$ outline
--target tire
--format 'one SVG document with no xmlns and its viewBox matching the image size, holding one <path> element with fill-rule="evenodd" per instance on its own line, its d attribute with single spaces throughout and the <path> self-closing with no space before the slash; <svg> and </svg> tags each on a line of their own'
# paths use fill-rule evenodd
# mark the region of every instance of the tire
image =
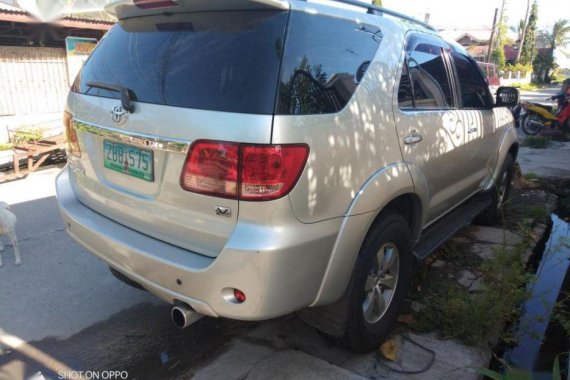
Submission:
<svg viewBox="0 0 570 380">
<path fill-rule="evenodd" d="M 346 329 L 344 335 L 337 339 L 337 343 L 351 351 L 360 352 L 368 352 L 378 348 L 388 335 L 396 321 L 410 286 L 414 263 L 411 242 L 411 234 L 408 224 L 402 216 L 396 213 L 390 212 L 380 216 L 371 229 L 368 234 L 358 256 L 348 289 L 348 308 Z M 383 271 L 378 271 L 380 254 L 382 254 Z"/>
<path fill-rule="evenodd" d="M 498 182 L 495 183 L 490 191 L 492 199 L 492 203 L 475 219 L 475 224 L 485 225 L 489 226 L 499 224 L 502 220 L 503 212 L 509 199 L 515 167 L 514 159 L 511 154 L 508 154 L 504 162 L 498 177 Z"/>
<path fill-rule="evenodd" d="M 544 125 L 544 120 L 538 115 L 534 113 L 530 113 L 525 115 L 521 122 L 521 126 L 525 134 L 533 136 L 539 133 L 542 128 L 535 125 L 531 124 L 531 122 L 539 122 L 543 127 Z"/>
</svg>

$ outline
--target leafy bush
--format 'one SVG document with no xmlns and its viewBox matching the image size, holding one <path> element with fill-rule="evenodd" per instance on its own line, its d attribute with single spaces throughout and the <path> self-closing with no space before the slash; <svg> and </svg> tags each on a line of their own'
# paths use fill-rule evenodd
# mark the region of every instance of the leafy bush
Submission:
<svg viewBox="0 0 570 380">
<path fill-rule="evenodd" d="M 5 143 L 7 144 L 1 143 L 0 144 L 0 151 L 2 151 L 11 150 L 13 146 L 11 143 Z"/>
<path fill-rule="evenodd" d="M 514 65 L 508 63 L 505 67 L 505 71 L 509 72 L 509 71 L 514 73 L 518 71 L 519 72 L 520 72 L 522 76 L 526 76 L 527 73 L 531 73 L 533 70 L 532 64 L 523 65 L 523 64 L 518 63 Z"/>
</svg>

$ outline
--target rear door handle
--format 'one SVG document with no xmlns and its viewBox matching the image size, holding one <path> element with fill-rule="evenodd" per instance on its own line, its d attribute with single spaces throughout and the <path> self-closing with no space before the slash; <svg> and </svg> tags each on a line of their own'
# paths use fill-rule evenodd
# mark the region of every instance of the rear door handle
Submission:
<svg viewBox="0 0 570 380">
<path fill-rule="evenodd" d="M 404 137 L 404 143 L 408 145 L 416 144 L 422 141 L 423 139 L 421 135 L 417 134 L 415 130 L 409 135 Z"/>
<path fill-rule="evenodd" d="M 475 133 L 479 130 L 475 127 L 470 128 L 468 129 L 468 133 Z"/>
</svg>

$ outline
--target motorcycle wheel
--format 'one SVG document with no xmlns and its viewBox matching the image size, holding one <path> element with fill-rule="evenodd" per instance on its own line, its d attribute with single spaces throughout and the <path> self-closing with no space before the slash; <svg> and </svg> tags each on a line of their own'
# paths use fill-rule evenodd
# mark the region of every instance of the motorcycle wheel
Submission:
<svg viewBox="0 0 570 380">
<path fill-rule="evenodd" d="M 522 121 L 521 124 L 523 131 L 528 135 L 536 135 L 544 126 L 544 122 L 542 118 L 536 114 L 532 113 L 526 115 Z"/>
</svg>

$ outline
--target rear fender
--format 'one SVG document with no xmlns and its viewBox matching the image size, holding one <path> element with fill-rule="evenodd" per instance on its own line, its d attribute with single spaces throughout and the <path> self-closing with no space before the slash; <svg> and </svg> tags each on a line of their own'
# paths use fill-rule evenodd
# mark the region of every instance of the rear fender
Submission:
<svg viewBox="0 0 570 380">
<path fill-rule="evenodd" d="M 339 300 L 346 290 L 357 257 L 361 246 L 371 225 L 382 210 L 388 203 L 401 195 L 408 194 L 417 194 L 421 200 L 423 209 L 422 216 L 418 225 L 423 225 L 423 217 L 427 214 L 425 208 L 427 196 L 425 183 L 420 182 L 420 186 L 415 186 L 410 171 L 417 169 L 403 162 L 399 162 L 387 166 L 374 173 L 363 185 L 353 200 L 347 211 L 338 236 L 329 260 L 327 268 L 320 288 L 315 301 L 309 306 L 316 306 L 330 304 Z M 417 178 L 423 178 L 419 172 Z M 417 189 L 423 191 L 418 194 Z M 414 231 L 417 236 L 419 231 Z"/>
</svg>

